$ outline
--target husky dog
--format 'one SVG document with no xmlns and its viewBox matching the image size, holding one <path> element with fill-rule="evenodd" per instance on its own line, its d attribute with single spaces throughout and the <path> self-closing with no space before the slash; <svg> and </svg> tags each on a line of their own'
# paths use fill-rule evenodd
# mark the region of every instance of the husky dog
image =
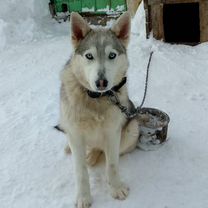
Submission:
<svg viewBox="0 0 208 208">
<path fill-rule="evenodd" d="M 74 52 L 70 61 L 66 65 L 61 75 L 61 105 L 60 126 L 66 134 L 68 139 L 74 162 L 77 191 L 76 206 L 79 208 L 89 208 L 92 202 L 88 172 L 86 162 L 86 153 L 89 164 L 95 164 L 102 151 L 105 155 L 107 180 L 110 192 L 113 197 L 117 199 L 124 200 L 127 196 L 129 192 L 129 188 L 121 180 L 119 174 L 119 155 L 132 151 L 136 146 L 139 133 L 138 124 L 135 119 L 127 120 L 125 116 L 118 107 L 111 103 L 108 96 L 103 96 L 116 87 L 119 88 L 116 92 L 123 106 L 124 105 L 130 108 L 131 104 L 128 97 L 127 88 L 123 82 L 121 85 L 121 80 L 125 77 L 128 66 L 128 60 L 126 52 L 130 34 L 130 17 L 129 13 L 124 13 L 110 29 L 92 29 L 78 13 L 71 13 L 71 36 Z"/>
</svg>

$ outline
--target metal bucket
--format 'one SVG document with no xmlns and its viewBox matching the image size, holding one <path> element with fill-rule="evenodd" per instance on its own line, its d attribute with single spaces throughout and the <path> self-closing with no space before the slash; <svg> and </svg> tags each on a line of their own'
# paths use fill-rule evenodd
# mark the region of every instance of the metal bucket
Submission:
<svg viewBox="0 0 208 208">
<path fill-rule="evenodd" d="M 157 109 L 151 108 L 142 108 L 139 113 L 137 117 L 138 123 L 139 121 L 140 130 L 140 134 L 137 146 L 143 150 L 148 151 L 155 150 L 159 147 L 163 145 L 167 140 L 168 125 L 170 120 L 169 116 L 164 112 Z"/>
</svg>

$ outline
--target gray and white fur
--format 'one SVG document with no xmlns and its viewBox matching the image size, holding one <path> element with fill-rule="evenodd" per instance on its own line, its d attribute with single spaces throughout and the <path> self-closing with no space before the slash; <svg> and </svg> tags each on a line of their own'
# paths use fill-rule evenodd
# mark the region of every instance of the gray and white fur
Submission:
<svg viewBox="0 0 208 208">
<path fill-rule="evenodd" d="M 60 125 L 66 134 L 72 154 L 74 163 L 77 193 L 76 204 L 77 208 L 89 208 L 92 202 L 86 159 L 88 163 L 92 165 L 96 163 L 102 151 L 105 155 L 106 161 L 106 172 L 109 189 L 112 196 L 117 199 L 123 200 L 128 196 L 129 190 L 128 186 L 121 181 L 119 174 L 119 155 L 132 151 L 136 146 L 139 133 L 138 124 L 135 119 L 127 120 L 117 107 L 110 103 L 107 97 L 103 97 L 95 99 L 90 98 L 86 92 L 88 90 L 98 92 L 104 92 L 110 89 L 119 83 L 126 74 L 128 67 L 127 49 L 130 33 L 130 17 L 128 13 L 123 14 L 110 29 L 92 29 L 78 13 L 71 13 L 71 36 L 74 52 L 69 63 L 65 67 L 61 75 L 61 79 L 62 85 L 61 90 Z M 118 96 L 122 104 L 126 106 L 130 106 L 126 84 L 118 91 Z"/>
</svg>

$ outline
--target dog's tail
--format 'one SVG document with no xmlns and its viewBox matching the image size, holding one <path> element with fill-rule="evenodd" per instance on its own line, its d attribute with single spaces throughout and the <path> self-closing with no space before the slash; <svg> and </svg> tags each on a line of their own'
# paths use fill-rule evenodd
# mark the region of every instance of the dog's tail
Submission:
<svg viewBox="0 0 208 208">
<path fill-rule="evenodd" d="M 61 128 L 59 124 L 53 127 L 55 128 L 55 129 L 64 133 L 66 132 Z"/>
</svg>

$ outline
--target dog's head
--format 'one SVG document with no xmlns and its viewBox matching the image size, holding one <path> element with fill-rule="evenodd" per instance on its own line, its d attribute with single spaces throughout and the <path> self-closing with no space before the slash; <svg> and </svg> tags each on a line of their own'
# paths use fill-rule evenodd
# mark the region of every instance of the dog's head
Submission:
<svg viewBox="0 0 208 208">
<path fill-rule="evenodd" d="M 110 89 L 121 81 L 122 77 L 125 76 L 128 65 L 128 61 L 127 57 L 126 50 L 128 43 L 130 32 L 130 16 L 128 12 L 127 12 L 120 16 L 120 17 L 110 29 L 92 29 L 81 16 L 77 13 L 71 13 L 71 37 L 75 52 L 74 55 L 73 61 L 75 61 L 74 73 L 83 86 L 88 89 L 93 91 L 102 92 L 106 91 Z"/>
</svg>

